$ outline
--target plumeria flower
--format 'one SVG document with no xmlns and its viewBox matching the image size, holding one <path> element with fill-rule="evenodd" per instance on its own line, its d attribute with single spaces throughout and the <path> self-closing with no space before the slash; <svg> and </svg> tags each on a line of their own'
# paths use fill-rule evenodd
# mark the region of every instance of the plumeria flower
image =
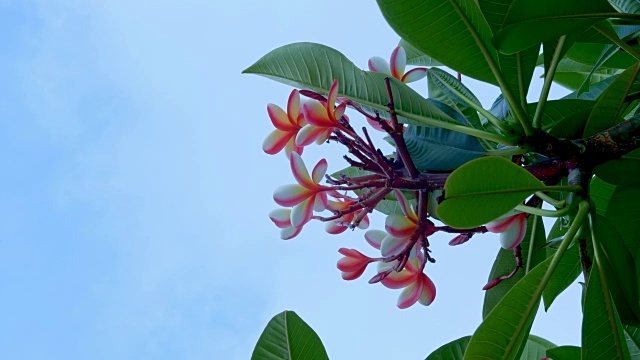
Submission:
<svg viewBox="0 0 640 360">
<path fill-rule="evenodd" d="M 308 145 L 314 141 L 319 144 L 325 142 L 335 128 L 341 127 L 339 120 L 344 115 L 346 108 L 346 103 L 342 103 L 336 107 L 335 103 L 337 99 L 338 91 L 338 81 L 334 80 L 330 88 L 326 102 L 312 101 L 305 103 L 302 108 L 305 119 L 308 124 L 301 129 L 298 133 L 295 141 L 296 145 L 302 147 Z"/>
<path fill-rule="evenodd" d="M 360 215 L 363 211 L 366 212 L 364 208 L 348 214 L 347 214 L 335 220 L 327 222 L 325 225 L 326 232 L 330 234 L 339 234 L 347 230 L 347 224 L 351 223 L 356 217 Z M 326 208 L 331 211 L 341 211 L 347 209 L 358 202 L 354 200 L 344 199 L 345 200 L 332 201 L 328 201 Z M 370 223 L 367 214 L 358 225 L 357 227 L 361 229 L 367 229 Z"/>
<path fill-rule="evenodd" d="M 338 252 L 345 256 L 339 260 L 337 264 L 338 269 L 342 272 L 342 278 L 345 280 L 352 280 L 356 279 L 362 275 L 369 263 L 376 261 L 376 259 L 370 258 L 356 250 L 352 249 L 340 248 Z"/>
<path fill-rule="evenodd" d="M 281 208 L 271 211 L 269 214 L 270 219 L 272 220 L 277 227 L 281 229 L 281 239 L 286 240 L 292 239 L 299 234 L 302 229 L 302 227 L 297 228 L 292 226 L 291 219 L 291 209 L 285 208 Z"/>
<path fill-rule="evenodd" d="M 501 246 L 505 249 L 513 249 L 521 243 L 525 235 L 527 227 L 527 213 L 515 213 L 511 212 L 506 215 L 485 225 L 488 231 L 495 233 L 500 233 L 500 240 Z"/>
<path fill-rule="evenodd" d="M 416 213 L 409 202 L 400 191 L 394 190 L 396 196 L 403 215 L 397 214 L 392 214 L 386 217 L 385 228 L 388 234 L 382 241 L 380 249 L 382 256 L 386 256 L 395 255 L 407 247 L 418 225 L 418 218 Z M 410 253 L 410 258 L 414 258 L 418 251 L 420 245 L 416 242 Z"/>
<path fill-rule="evenodd" d="M 426 307 L 431 304 L 435 298 L 436 292 L 435 285 L 428 276 L 421 271 L 421 266 L 425 260 L 423 255 L 421 254 L 415 258 L 408 261 L 403 269 L 399 272 L 392 271 L 380 282 L 385 286 L 392 289 L 404 288 L 398 299 L 397 306 L 401 309 L 407 308 L 418 302 Z M 388 263 L 380 262 L 378 266 L 378 273 L 386 272 L 397 265 L 397 261 Z"/>
<path fill-rule="evenodd" d="M 405 83 L 413 82 L 423 78 L 427 75 L 428 69 L 423 67 L 415 68 L 405 73 L 406 63 L 406 52 L 401 46 L 397 46 L 391 54 L 390 63 L 380 57 L 372 57 L 368 62 L 369 71 L 384 73 L 390 75 L 399 80 Z"/>
<path fill-rule="evenodd" d="M 267 104 L 267 110 L 270 118 L 276 129 L 271 132 L 264 141 L 262 147 L 264 152 L 272 155 L 277 153 L 284 149 L 288 158 L 293 150 L 301 155 L 304 147 L 296 145 L 295 140 L 296 136 L 302 127 L 307 125 L 303 115 L 300 111 L 300 98 L 298 90 L 293 90 L 289 97 L 287 105 L 287 112 L 278 106 L 273 104 Z"/>
<path fill-rule="evenodd" d="M 325 175 L 327 168 L 327 163 L 325 159 L 320 160 L 313 169 L 310 177 L 310 175 L 302 159 L 298 153 L 292 152 L 290 155 L 290 163 L 293 174 L 298 184 L 290 184 L 281 186 L 275 190 L 273 195 L 275 202 L 284 207 L 292 207 L 290 215 L 291 226 L 295 228 L 300 228 L 311 219 L 313 215 L 313 211 L 323 211 L 326 207 L 328 201 L 326 191 L 332 188 L 318 184 Z"/>
</svg>

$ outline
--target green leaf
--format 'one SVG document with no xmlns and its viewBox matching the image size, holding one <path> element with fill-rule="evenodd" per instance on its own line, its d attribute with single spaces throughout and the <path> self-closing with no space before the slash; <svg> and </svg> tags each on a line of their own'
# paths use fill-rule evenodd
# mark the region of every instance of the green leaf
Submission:
<svg viewBox="0 0 640 360">
<path fill-rule="evenodd" d="M 296 360 L 329 359 L 326 351 L 318 335 L 293 311 L 285 311 L 272 318 L 261 335 L 251 357 L 252 360 Z"/>
<path fill-rule="evenodd" d="M 404 40 L 401 39 L 399 45 L 405 49 L 407 60 L 406 60 L 408 65 L 425 66 L 442 66 L 442 64 L 422 52 Z"/>
<path fill-rule="evenodd" d="M 602 278 L 597 266 L 593 266 L 590 274 L 586 292 L 582 330 L 582 359 L 588 360 L 597 359 L 629 359 L 628 349 L 623 334 L 619 318 L 615 308 L 607 290 L 607 285 Z"/>
<path fill-rule="evenodd" d="M 546 356 L 546 350 L 550 348 L 555 347 L 556 345 L 542 338 L 538 337 L 534 335 L 530 335 L 523 350 L 520 360 L 539 360 Z"/>
<path fill-rule="evenodd" d="M 600 68 L 592 73 L 592 66 L 577 62 L 568 58 L 563 58 L 559 63 L 554 76 L 554 82 L 558 83 L 566 88 L 574 91 L 579 89 L 583 83 L 588 82 L 589 87 L 611 76 L 619 73 L 620 69 L 610 68 Z"/>
<path fill-rule="evenodd" d="M 534 296 L 552 260 L 550 257 L 531 271 L 509 291 L 506 295 L 488 315 L 472 336 L 464 356 L 464 360 L 489 359 L 498 360 L 515 359 L 519 358 L 524 348 L 526 339 L 530 330 L 540 301 L 539 297 Z"/>
<path fill-rule="evenodd" d="M 539 218 L 536 222 L 535 240 L 531 244 L 531 237 L 535 216 L 530 215 L 527 221 L 527 228 L 525 236 L 520 245 L 522 249 L 522 257 L 526 268 L 532 269 L 546 258 L 544 247 L 545 241 L 545 231 L 543 221 Z M 525 269 L 520 269 L 514 276 L 501 282 L 497 286 L 485 291 L 483 307 L 483 318 L 485 318 L 490 312 L 514 285 L 524 277 L 525 273 Z M 491 270 L 488 280 L 491 280 L 509 273 L 514 269 L 516 263 L 513 250 L 508 250 L 500 248 Z M 531 262 L 527 264 L 528 258 L 531 258 Z"/>
<path fill-rule="evenodd" d="M 611 184 L 623 186 L 631 186 L 640 187 L 640 149 L 637 149 L 616 160 L 612 160 L 594 168 L 594 172 L 598 177 Z"/>
<path fill-rule="evenodd" d="M 425 360 L 459 360 L 463 359 L 464 352 L 467 347 L 468 343 L 472 336 L 466 336 L 448 343 L 440 347 L 430 354 Z"/>
<path fill-rule="evenodd" d="M 554 348 L 548 349 L 545 356 L 554 360 L 581 360 L 581 353 L 582 349 L 577 346 L 562 346 Z"/>
<path fill-rule="evenodd" d="M 464 116 L 465 121 L 465 125 L 478 129 L 483 129 L 480 119 L 477 112 L 457 95 L 451 88 L 460 93 L 470 101 L 482 108 L 482 105 L 475 95 L 464 85 L 453 76 L 447 72 L 437 68 L 433 68 L 427 73 L 428 85 L 428 92 L 429 98 L 445 104 Z"/>
<path fill-rule="evenodd" d="M 388 75 L 378 73 L 362 71 L 338 51 L 323 45 L 312 43 L 294 43 L 275 49 L 242 72 L 260 75 L 288 85 L 310 89 L 314 91 L 327 94 L 334 80 L 339 80 L 339 94 L 365 106 L 381 111 L 383 115 L 388 114 L 387 109 L 389 98 L 384 80 Z M 394 95 L 394 103 L 396 110 L 401 111 L 444 122 L 455 122 L 433 105 L 412 89 L 394 78 L 390 78 Z M 425 125 L 416 121 L 409 121 L 405 118 L 399 117 L 401 122 Z"/>
<path fill-rule="evenodd" d="M 475 2 L 471 1 L 437 0 L 407 0 L 403 1 L 389 0 L 378 0 L 377 2 L 388 24 L 406 41 L 421 51 L 445 65 L 454 70 L 476 79 L 497 85 L 496 79 L 482 51 L 484 46 L 493 62 L 497 61 L 497 54 L 490 42 L 492 33 L 483 15 Z M 478 33 L 479 44 L 470 33 Z"/>
<path fill-rule="evenodd" d="M 575 91 L 563 97 L 562 99 L 574 99 L 593 100 L 597 100 L 600 96 L 619 75 L 614 75 L 607 78 L 593 85 L 591 85 L 588 92 L 578 93 L 578 91 Z"/>
<path fill-rule="evenodd" d="M 567 0 L 563 1 L 545 0 L 532 1 L 526 0 L 514 0 L 508 10 L 508 14 L 500 31 L 494 35 L 493 42 L 496 48 L 502 52 L 509 54 L 523 50 L 547 40 L 552 40 L 569 33 L 583 31 L 594 23 L 606 17 L 595 15 L 602 13 L 611 13 L 615 11 L 606 0 L 592 0 L 588 1 L 578 0 Z"/>
<path fill-rule="evenodd" d="M 523 168 L 503 158 L 494 156 L 488 156 L 467 162 L 451 173 L 445 184 L 445 199 L 439 206 L 437 212 L 440 219 L 448 225 L 457 228 L 473 228 L 487 223 L 507 213 L 536 191 L 543 191 L 547 190 L 544 184 Z"/>
<path fill-rule="evenodd" d="M 640 360 L 640 332 L 638 328 L 627 325 L 623 325 L 625 337 L 630 354 L 630 358 L 633 360 Z"/>
<path fill-rule="evenodd" d="M 614 125 L 622 120 L 621 112 L 626 97 L 634 86 L 637 77 L 640 70 L 640 63 L 637 63 L 620 74 L 603 93 L 598 100 L 585 126 L 583 136 L 585 137 L 593 135 Z"/>
<path fill-rule="evenodd" d="M 561 99 L 548 101 L 545 105 L 545 110 L 542 116 L 541 122 L 543 129 L 549 131 L 551 134 L 560 138 L 574 138 L 574 135 L 582 134 L 583 127 L 595 103 L 595 101 L 575 99 Z M 535 113 L 538 102 L 529 104 L 527 110 L 532 115 Z"/>
<path fill-rule="evenodd" d="M 543 299 L 545 311 L 547 311 L 555 299 L 577 279 L 581 272 L 581 267 L 579 249 L 577 245 L 575 245 L 567 249 L 566 253 L 562 257 L 556 269 L 550 279 L 543 293 Z M 550 253 L 554 253 L 556 251 L 550 251 Z"/>
<path fill-rule="evenodd" d="M 609 290 L 616 306 L 619 315 L 624 323 L 631 325 L 640 325 L 640 311 L 637 279 L 628 275 L 637 273 L 637 267 L 636 262 L 615 228 L 607 219 L 600 215 L 596 215 L 593 227 L 593 233 L 594 239 L 600 250 L 602 255 L 600 261 L 601 271 L 605 276 Z"/>
<path fill-rule="evenodd" d="M 427 170 L 437 171 L 452 170 L 469 161 L 485 155 L 486 151 L 476 137 L 449 130 L 440 128 L 409 125 L 403 135 L 409 152 L 414 163 L 418 169 L 422 171 Z M 446 105 L 433 101 L 438 107 L 461 123 L 466 123 L 464 118 Z"/>
<path fill-rule="evenodd" d="M 626 13 L 640 14 L 640 3 L 636 0 L 609 0 L 609 1 L 618 11 Z"/>
</svg>

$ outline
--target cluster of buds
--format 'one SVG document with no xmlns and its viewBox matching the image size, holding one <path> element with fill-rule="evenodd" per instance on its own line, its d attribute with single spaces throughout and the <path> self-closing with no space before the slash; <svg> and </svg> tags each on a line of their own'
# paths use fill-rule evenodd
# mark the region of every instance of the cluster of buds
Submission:
<svg viewBox="0 0 640 360">
<path fill-rule="evenodd" d="M 475 234 L 489 231 L 502 233 L 501 243 L 503 247 L 518 250 L 526 229 L 526 214 L 512 214 L 487 225 L 472 229 L 455 229 L 445 225 L 439 226 L 432 221 L 429 212 L 429 193 L 442 189 L 447 174 L 431 174 L 418 171 L 412 161 L 403 138 L 404 126 L 399 122 L 395 113 L 390 83 L 387 77 L 386 82 L 389 97 L 388 118 L 384 119 L 377 112 L 369 113 L 350 100 L 338 96 L 338 81 L 333 82 L 326 98 L 321 94 L 304 90 L 293 90 L 289 98 L 286 111 L 274 104 L 267 105 L 268 115 L 276 129 L 270 133 L 263 143 L 263 150 L 270 155 L 283 151 L 288 158 L 296 183 L 282 186 L 276 189 L 273 196 L 276 203 L 283 207 L 270 212 L 269 217 L 281 230 L 281 238 L 287 240 L 296 237 L 310 220 L 318 220 L 326 223 L 325 230 L 330 234 L 339 234 L 348 229 L 366 229 L 370 225 L 368 216 L 382 200 L 394 197 L 402 213 L 388 215 L 385 222 L 385 230 L 370 230 L 365 233 L 365 240 L 380 253 L 379 257 L 369 257 L 354 249 L 340 248 L 342 256 L 337 265 L 345 280 L 353 280 L 361 276 L 369 264 L 377 263 L 377 272 L 369 282 L 381 284 L 392 289 L 403 289 L 396 304 L 402 309 L 417 303 L 427 306 L 435 299 L 435 285 L 425 273 L 426 264 L 435 262 L 429 247 L 429 237 L 437 232 L 456 234 L 449 244 L 458 245 L 467 241 Z M 343 145 L 349 154 L 343 158 L 352 166 L 364 171 L 366 175 L 330 177 L 326 175 L 328 165 L 325 159 L 320 160 L 309 173 L 301 155 L 305 146 L 315 143 L 335 142 Z M 406 53 L 400 46 L 392 52 L 390 64 L 376 56 L 369 61 L 369 70 L 385 73 L 405 83 L 421 79 L 427 75 L 427 68 L 417 68 L 405 73 Z M 358 134 L 345 114 L 347 106 L 361 114 L 373 128 L 386 132 L 393 140 L 396 147 L 394 156 L 386 156 L 373 143 L 366 127 L 362 127 L 362 136 Z M 301 104 L 300 95 L 309 96 L 309 100 Z M 329 211 L 332 215 L 322 216 L 323 211 Z"/>
</svg>

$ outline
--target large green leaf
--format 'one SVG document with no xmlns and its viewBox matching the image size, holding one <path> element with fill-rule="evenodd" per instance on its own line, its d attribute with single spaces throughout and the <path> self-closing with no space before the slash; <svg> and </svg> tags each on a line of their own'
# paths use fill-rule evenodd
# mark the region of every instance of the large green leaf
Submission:
<svg viewBox="0 0 640 360">
<path fill-rule="evenodd" d="M 464 352 L 467 347 L 468 343 L 472 336 L 466 336 L 450 342 L 440 347 L 430 354 L 425 360 L 459 360 L 463 359 Z"/>
<path fill-rule="evenodd" d="M 407 59 L 406 57 L 407 64 L 411 65 L 422 66 L 441 66 L 442 64 L 422 52 L 404 40 L 401 39 L 399 45 L 405 49 Z"/>
<path fill-rule="evenodd" d="M 574 245 L 568 249 L 561 259 L 556 269 L 550 279 L 543 293 L 543 299 L 545 311 L 547 311 L 555 299 L 575 281 L 581 272 L 581 264 L 578 246 Z M 549 251 L 552 253 L 555 251 Z"/>
<path fill-rule="evenodd" d="M 428 170 L 437 171 L 452 170 L 469 161 L 485 155 L 486 151 L 477 138 L 457 132 L 445 129 L 432 127 L 417 126 L 409 125 L 403 135 L 407 148 L 416 167 L 421 171 Z M 430 99 L 436 105 L 446 113 L 461 123 L 466 123 L 465 119 L 448 106 Z"/>
<path fill-rule="evenodd" d="M 607 78 L 620 72 L 620 69 L 610 68 L 601 68 L 592 72 L 593 66 L 577 62 L 568 58 L 563 58 L 559 63 L 553 81 L 573 91 L 579 89 L 586 80 L 589 86 L 593 85 Z"/>
<path fill-rule="evenodd" d="M 595 167 L 594 172 L 600 178 L 611 184 L 625 186 L 640 186 L 640 149 L 637 149 L 627 154 L 622 156 L 622 158 L 610 161 L 601 165 Z"/>
<path fill-rule="evenodd" d="M 615 228 L 610 223 L 607 219 L 600 215 L 596 215 L 593 227 L 593 233 L 594 239 L 600 250 L 602 255 L 600 261 L 601 270 L 607 280 L 608 287 L 617 309 L 619 315 L 623 323 L 636 326 L 640 325 L 640 308 L 637 279 L 628 275 L 636 273 L 636 262 Z"/>
<path fill-rule="evenodd" d="M 544 248 L 545 240 L 545 232 L 543 220 L 538 217 L 538 221 L 534 221 L 536 216 L 530 215 L 527 221 L 527 228 L 525 236 L 521 244 L 523 261 L 526 268 L 532 269 L 547 258 Z M 490 312 L 514 285 L 524 277 L 526 270 L 521 268 L 514 276 L 509 279 L 504 280 L 494 287 L 485 291 L 483 307 L 483 318 L 485 318 Z M 515 259 L 513 250 L 508 250 L 500 248 L 492 267 L 489 278 L 491 280 L 509 273 L 515 268 Z M 531 238 L 534 222 L 536 223 L 535 237 L 532 244 Z M 530 263 L 528 263 L 530 257 Z"/>
<path fill-rule="evenodd" d="M 581 348 L 576 346 L 562 346 L 554 348 L 548 349 L 545 356 L 554 360 L 581 360 Z"/>
<path fill-rule="evenodd" d="M 439 206 L 437 212 L 440 219 L 450 226 L 458 228 L 471 228 L 485 224 L 503 215 L 514 208 L 530 195 L 537 191 L 543 191 L 547 188 L 538 179 L 521 167 L 503 158 L 494 156 L 488 156 L 468 162 L 451 173 L 445 184 L 445 199 Z"/>
<path fill-rule="evenodd" d="M 590 86 L 589 91 L 580 93 L 577 90 L 563 97 L 562 99 L 574 99 L 593 100 L 597 100 L 600 96 L 619 75 L 613 75 L 597 83 Z"/>
<path fill-rule="evenodd" d="M 537 266 L 515 285 L 489 314 L 475 332 L 470 341 L 464 356 L 464 360 L 481 360 L 490 359 L 495 360 L 518 359 L 522 352 L 534 318 L 539 305 L 540 298 L 535 295 L 552 260 L 549 258 Z"/>
<path fill-rule="evenodd" d="M 326 351 L 320 339 L 310 326 L 303 321 L 294 311 L 285 311 L 272 318 L 261 335 L 254 349 L 251 360 L 296 360 L 329 359 Z"/>
<path fill-rule="evenodd" d="M 520 357 L 520 360 L 539 360 L 546 356 L 546 351 L 550 348 L 557 346 L 545 339 L 538 337 L 534 335 L 530 335 Z"/>
<path fill-rule="evenodd" d="M 640 205 L 640 188 L 634 187 L 619 187 L 614 190 L 608 203 L 604 217 L 615 227 L 634 258 L 640 259 L 640 220 Z"/>
<path fill-rule="evenodd" d="M 595 103 L 595 101 L 575 99 L 560 99 L 548 101 L 545 105 L 544 112 L 541 119 L 542 127 L 553 135 L 562 138 L 573 138 L 577 134 L 582 134 L 583 126 L 591 111 Z M 535 113 L 538 103 L 530 103 L 527 108 L 528 112 L 533 115 Z"/>
<path fill-rule="evenodd" d="M 597 266 L 593 266 L 590 274 L 585 297 L 583 322 L 582 327 L 582 359 L 588 360 L 623 359 L 629 359 L 629 355 L 628 350 L 618 315 L 607 290 L 607 285 L 600 273 Z"/>
<path fill-rule="evenodd" d="M 483 47 L 492 61 L 497 62 L 497 54 L 490 43 L 492 33 L 477 4 L 473 1 L 443 0 L 377 0 L 378 4 L 387 22 L 403 39 L 424 53 L 454 70 L 476 79 L 497 85 L 496 79 L 483 53 Z M 472 34 L 477 34 L 478 43 Z"/>
<path fill-rule="evenodd" d="M 588 1 L 578 0 L 567 0 L 559 2 L 554 0 L 540 0 L 536 1 L 524 0 L 514 0 L 508 10 L 508 14 L 500 31 L 494 35 L 493 42 L 497 49 L 505 53 L 514 53 L 528 48 L 541 42 L 557 38 L 562 35 L 574 32 L 583 31 L 594 23 L 606 17 L 596 15 L 603 13 L 611 13 L 615 11 L 606 0 L 592 0 Z"/>
<path fill-rule="evenodd" d="M 610 3 L 617 9 L 621 12 L 628 13 L 640 14 L 640 2 L 637 0 L 609 0 Z"/>
<path fill-rule="evenodd" d="M 625 69 L 632 65 L 637 61 L 634 57 L 623 51 L 613 52 L 607 59 L 603 61 L 602 56 L 608 52 L 608 49 L 613 45 L 605 44 L 577 43 L 567 52 L 566 57 L 567 58 L 579 63 L 589 66 L 595 66 L 599 61 L 603 63 L 599 67 L 613 69 Z"/>
<path fill-rule="evenodd" d="M 640 69 L 640 63 L 637 63 L 630 67 L 617 77 L 603 93 L 598 100 L 585 126 L 583 136 L 587 137 L 597 133 L 610 127 L 622 120 L 622 110 L 626 97 L 633 88 Z"/>
<path fill-rule="evenodd" d="M 456 92 L 460 94 L 470 101 L 482 108 L 482 105 L 475 95 L 463 84 L 456 78 L 447 72 L 438 68 L 434 68 L 429 71 L 427 76 L 428 82 L 428 92 L 429 98 L 445 104 L 464 116 L 467 125 L 477 129 L 483 129 L 480 119 L 476 110 L 466 103 Z"/>
<path fill-rule="evenodd" d="M 623 327 L 628 348 L 629 348 L 630 356 L 632 360 L 640 360 L 640 329 L 627 325 L 623 325 Z"/>
<path fill-rule="evenodd" d="M 339 94 L 361 104 L 386 113 L 389 98 L 384 80 L 388 75 L 378 73 L 362 71 L 338 51 L 323 45 L 312 43 L 295 43 L 275 49 L 264 56 L 242 72 L 261 75 L 274 80 L 293 86 L 309 89 L 327 94 L 334 80 L 339 80 Z M 453 123 L 454 121 L 412 89 L 394 78 L 390 78 L 394 94 L 394 103 L 396 110 L 446 122 Z M 399 117 L 401 122 L 409 122 L 406 118 Z M 412 121 L 418 125 L 425 125 L 418 122 Z"/>
</svg>

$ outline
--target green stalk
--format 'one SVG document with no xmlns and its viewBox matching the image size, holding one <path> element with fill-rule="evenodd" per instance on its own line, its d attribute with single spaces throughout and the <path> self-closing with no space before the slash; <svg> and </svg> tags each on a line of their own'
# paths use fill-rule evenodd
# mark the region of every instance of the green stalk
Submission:
<svg viewBox="0 0 640 360">
<path fill-rule="evenodd" d="M 494 156 L 501 156 L 514 155 L 518 155 L 523 154 L 527 152 L 527 150 L 516 146 L 517 147 L 513 147 L 498 149 L 487 150 L 485 155 Z"/>
<path fill-rule="evenodd" d="M 458 124 L 451 123 L 413 114 L 402 110 L 396 110 L 396 114 L 404 117 L 427 125 L 446 129 L 462 133 L 479 138 L 493 141 L 499 143 L 512 146 L 516 146 L 518 143 L 516 139 L 497 134 L 492 133 L 477 129 Z"/>
<path fill-rule="evenodd" d="M 556 208 L 564 208 L 566 205 L 566 200 L 557 200 L 549 196 L 542 192 L 536 192 L 535 195 L 544 201 L 548 203 Z"/>
<path fill-rule="evenodd" d="M 539 216 L 552 217 L 561 217 L 568 214 L 572 208 L 566 207 L 562 209 L 558 210 L 552 210 L 540 209 L 540 208 L 523 205 L 517 205 L 515 209 L 519 211 L 525 212 L 531 214 Z"/>
<path fill-rule="evenodd" d="M 592 27 L 611 40 L 614 43 L 623 49 L 638 60 L 640 60 L 640 53 L 638 52 L 626 43 L 620 39 L 617 35 L 612 34 L 601 26 L 596 24 Z"/>
<path fill-rule="evenodd" d="M 552 58 L 550 65 L 545 74 L 545 79 L 536 110 L 532 123 L 534 128 L 539 129 L 541 126 L 541 121 L 544 110 L 551 86 L 553 82 L 553 78 L 560 60 L 560 56 L 566 39 L 566 35 L 564 35 L 559 38 L 558 43 Z"/>
<path fill-rule="evenodd" d="M 524 109 L 514 95 L 505 80 L 497 64 L 477 32 L 456 1 L 452 0 L 448 0 L 454 8 L 469 31 L 488 64 L 500 87 L 504 97 L 507 101 L 511 110 L 520 123 L 526 135 L 529 136 L 533 134 L 533 129 L 528 121 L 528 117 Z"/>
<path fill-rule="evenodd" d="M 533 220 L 529 243 L 529 247 L 527 257 L 526 267 L 525 270 L 525 274 L 529 272 L 531 270 L 531 266 L 533 255 L 533 253 L 535 249 L 535 238 L 537 230 L 537 224 L 539 220 L 540 222 L 540 217 L 535 215 Z"/>
</svg>

